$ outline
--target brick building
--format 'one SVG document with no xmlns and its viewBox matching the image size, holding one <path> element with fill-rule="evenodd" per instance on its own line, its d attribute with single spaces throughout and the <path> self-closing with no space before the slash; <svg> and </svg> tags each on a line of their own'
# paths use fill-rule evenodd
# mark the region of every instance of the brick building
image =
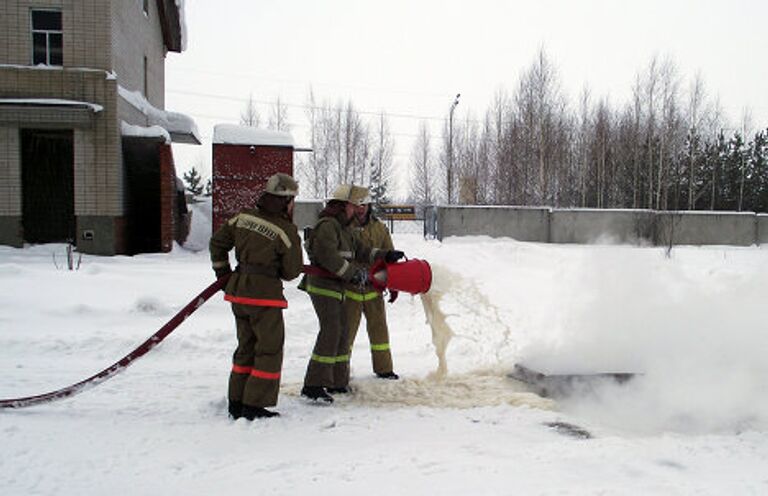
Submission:
<svg viewBox="0 0 768 496">
<path fill-rule="evenodd" d="M 175 0 L 3 0 L 0 4 L 0 244 L 22 246 L 24 242 L 36 243 L 72 241 L 82 253 L 108 254 L 168 251 L 181 229 L 181 205 L 170 142 L 201 144 L 195 125 L 189 117 L 165 110 L 165 57 L 168 52 L 182 52 L 183 15 Z"/>
</svg>

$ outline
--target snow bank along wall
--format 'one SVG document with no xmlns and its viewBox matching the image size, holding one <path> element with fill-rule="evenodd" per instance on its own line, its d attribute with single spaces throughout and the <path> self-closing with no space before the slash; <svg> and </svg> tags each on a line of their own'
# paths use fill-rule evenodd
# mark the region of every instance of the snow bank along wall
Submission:
<svg viewBox="0 0 768 496">
<path fill-rule="evenodd" d="M 768 243 L 768 214 L 757 214 L 750 212 L 725 212 L 675 211 L 568 209 L 492 206 L 487 207 L 469 206 L 439 206 L 433 207 L 436 220 L 433 235 L 439 239 L 449 236 L 484 235 L 495 237 L 508 237 L 522 241 L 583 244 L 601 242 L 624 243 L 648 243 L 658 245 L 677 244 L 698 245 L 717 244 L 743 246 Z"/>
</svg>

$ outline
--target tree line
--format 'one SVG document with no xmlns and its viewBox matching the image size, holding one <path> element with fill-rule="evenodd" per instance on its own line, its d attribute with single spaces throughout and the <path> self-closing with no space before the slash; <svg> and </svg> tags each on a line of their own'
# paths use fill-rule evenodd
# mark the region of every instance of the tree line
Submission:
<svg viewBox="0 0 768 496">
<path fill-rule="evenodd" d="M 446 123 L 435 152 L 427 126 L 423 123 L 411 159 L 411 195 L 416 203 L 535 205 L 593 208 L 639 208 L 669 210 L 723 210 L 768 211 L 768 129 L 748 134 L 750 116 L 746 115 L 741 129 L 728 129 L 716 99 L 708 97 L 700 74 L 685 87 L 673 61 L 655 58 L 636 76 L 630 101 L 616 108 L 605 98 L 595 98 L 584 88 L 575 107 L 567 100 L 561 88 L 556 70 L 542 49 L 511 93 L 501 90 L 480 120 L 470 116 L 452 123 L 450 132 Z"/>
<path fill-rule="evenodd" d="M 558 207 L 768 211 L 768 129 L 750 133 L 749 115 L 745 115 L 738 129 L 730 128 L 715 96 L 709 96 L 701 74 L 685 82 L 672 59 L 654 58 L 635 76 L 629 101 L 614 106 L 607 97 L 595 97 L 587 87 L 582 90 L 575 104 L 567 99 L 559 80 L 558 70 L 541 49 L 511 91 L 501 88 L 480 118 L 467 111 L 461 118 L 444 118 L 442 132 L 433 137 L 426 121 L 422 121 L 407 164 L 409 191 L 407 200 L 418 204 L 541 205 Z M 351 101 L 319 100 L 310 88 L 304 107 L 310 152 L 297 155 L 296 171 L 304 196 L 327 198 L 337 183 L 350 182 L 369 185 L 375 201 L 383 203 L 390 199 L 395 141 L 386 113 L 360 112 Z M 265 127 L 289 131 L 286 105 L 277 98 Z M 242 125 L 263 125 L 251 97 L 239 119 Z"/>
</svg>

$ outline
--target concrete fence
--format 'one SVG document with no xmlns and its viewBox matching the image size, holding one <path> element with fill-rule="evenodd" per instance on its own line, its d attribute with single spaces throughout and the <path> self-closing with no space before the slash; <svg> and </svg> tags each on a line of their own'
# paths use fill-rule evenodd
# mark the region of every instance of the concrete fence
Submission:
<svg viewBox="0 0 768 496">
<path fill-rule="evenodd" d="M 508 237 L 522 241 L 587 244 L 592 243 L 611 243 L 669 245 L 729 245 L 746 246 L 768 243 L 768 214 L 758 214 L 747 212 L 658 211 L 622 209 L 608 210 L 586 209 L 562 209 L 501 206 L 438 206 L 429 211 L 435 220 L 433 229 L 427 225 L 429 234 L 439 239 L 450 236 L 481 235 L 496 237 Z"/>
<path fill-rule="evenodd" d="M 308 226 L 314 226 L 319 214 L 324 206 L 324 202 L 317 200 L 300 200 L 295 203 L 293 218 L 294 223 L 298 228 L 301 233 L 304 228 Z"/>
<path fill-rule="evenodd" d="M 725 245 L 748 246 L 768 243 L 768 214 L 756 214 L 751 212 L 665 211 L 623 209 L 604 210 L 598 209 L 556 209 L 545 207 L 486 206 L 431 206 L 424 209 L 424 235 L 441 239 L 452 236 L 484 235 L 494 237 L 507 237 L 522 241 L 549 243 L 595 244 L 606 243 L 668 245 Z M 297 201 L 294 212 L 294 222 L 301 229 L 314 224 L 323 206 L 323 201 Z"/>
</svg>

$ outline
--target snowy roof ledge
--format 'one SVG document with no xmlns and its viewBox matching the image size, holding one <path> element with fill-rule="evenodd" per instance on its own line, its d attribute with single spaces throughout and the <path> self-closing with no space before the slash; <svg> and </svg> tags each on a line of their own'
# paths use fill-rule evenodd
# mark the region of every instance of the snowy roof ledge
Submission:
<svg viewBox="0 0 768 496">
<path fill-rule="evenodd" d="M 167 130 L 160 126 L 155 125 L 147 127 L 137 126 L 129 124 L 124 121 L 121 121 L 121 136 L 125 137 L 140 138 L 155 140 L 167 144 L 171 143 L 171 137 Z"/>
<path fill-rule="evenodd" d="M 176 143 L 197 144 L 202 144 L 201 137 L 196 124 L 192 118 L 184 114 L 175 112 L 161 110 L 151 105 L 140 92 L 132 91 L 118 85 L 118 91 L 121 98 L 145 115 L 150 126 L 159 126 L 165 129 L 169 134 L 172 141 Z"/>
<path fill-rule="evenodd" d="M 286 147 L 294 148 L 294 143 L 292 135 L 287 132 L 270 130 L 246 126 L 230 124 L 219 124 L 214 127 L 213 144 L 220 144 L 245 145 Z"/>
<path fill-rule="evenodd" d="M 103 110 L 103 106 L 95 103 L 61 99 L 33 98 L 0 98 L 0 105 L 16 106 L 43 107 L 66 107 L 87 110 L 97 114 Z"/>
</svg>

